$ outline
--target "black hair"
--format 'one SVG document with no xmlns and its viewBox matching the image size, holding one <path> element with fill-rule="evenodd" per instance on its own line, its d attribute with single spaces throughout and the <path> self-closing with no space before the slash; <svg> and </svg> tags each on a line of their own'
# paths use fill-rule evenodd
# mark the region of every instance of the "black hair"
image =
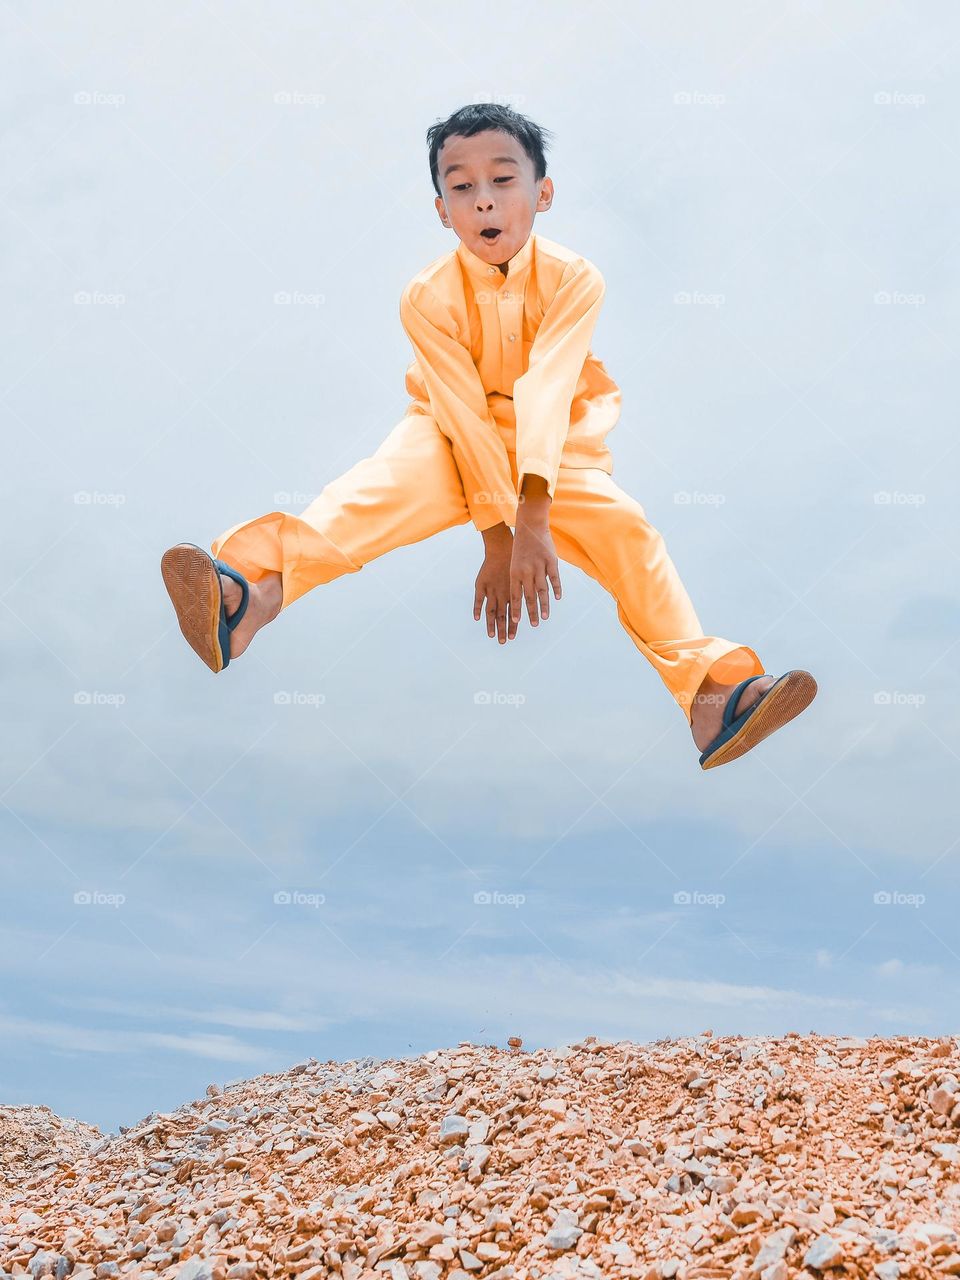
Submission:
<svg viewBox="0 0 960 1280">
<path fill-rule="evenodd" d="M 545 147 L 547 134 L 552 137 L 552 131 L 536 124 L 509 106 L 492 103 L 472 103 L 460 108 L 447 118 L 430 126 L 427 131 L 431 176 L 437 195 L 442 196 L 438 168 L 438 155 L 445 140 L 454 135 L 468 137 L 486 130 L 501 130 L 517 140 L 533 163 L 537 180 L 546 177 Z"/>
</svg>

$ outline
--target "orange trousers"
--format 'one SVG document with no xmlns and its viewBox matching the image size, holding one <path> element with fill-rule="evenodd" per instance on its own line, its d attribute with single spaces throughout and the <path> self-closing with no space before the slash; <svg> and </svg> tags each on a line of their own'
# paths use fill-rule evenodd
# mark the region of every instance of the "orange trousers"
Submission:
<svg viewBox="0 0 960 1280">
<path fill-rule="evenodd" d="M 283 609 L 314 587 L 359 569 L 392 549 L 417 542 L 471 519 L 450 442 L 431 415 L 409 411 L 376 450 L 330 483 L 299 516 L 277 510 L 231 527 L 211 543 L 212 554 L 243 572 L 254 583 L 270 570 L 282 573 Z M 733 683 L 765 670 L 753 649 L 718 637 L 706 636 L 660 533 L 647 522 L 642 505 L 624 492 L 602 468 L 561 466 L 548 520 L 558 557 L 588 573 L 615 598 L 619 621 L 690 721 L 693 697 L 708 670 L 719 683 Z M 518 478 L 512 434 L 504 434 L 515 482 Z"/>
</svg>

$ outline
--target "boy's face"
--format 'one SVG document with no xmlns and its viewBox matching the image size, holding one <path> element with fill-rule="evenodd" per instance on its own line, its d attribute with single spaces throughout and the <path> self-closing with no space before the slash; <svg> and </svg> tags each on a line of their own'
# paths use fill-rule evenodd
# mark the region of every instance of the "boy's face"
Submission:
<svg viewBox="0 0 960 1280">
<path fill-rule="evenodd" d="M 437 158 L 438 176 L 443 197 L 437 196 L 434 202 L 444 226 L 451 227 L 470 250 L 487 263 L 503 266 L 523 247 L 529 237 L 536 213 L 545 211 L 552 203 L 553 185 L 549 176 L 537 181 L 532 161 L 516 138 L 499 130 L 487 130 L 468 137 L 455 134 L 444 141 Z M 484 228 L 497 228 L 500 234 L 488 237 L 482 234 Z"/>
</svg>

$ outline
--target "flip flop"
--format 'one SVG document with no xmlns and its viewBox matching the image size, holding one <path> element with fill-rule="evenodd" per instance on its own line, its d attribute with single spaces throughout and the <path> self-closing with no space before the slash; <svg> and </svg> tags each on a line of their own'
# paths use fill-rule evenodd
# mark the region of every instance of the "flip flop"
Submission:
<svg viewBox="0 0 960 1280">
<path fill-rule="evenodd" d="M 751 682 L 764 677 L 759 675 L 747 678 L 734 687 L 725 705 L 722 720 L 722 730 L 699 757 L 701 767 L 705 770 L 727 763 L 744 754 L 765 738 L 791 720 L 807 707 L 817 693 L 817 682 L 809 672 L 792 669 L 780 677 L 743 713 L 736 715 L 736 709 L 743 691 Z"/>
<path fill-rule="evenodd" d="M 168 549 L 161 559 L 161 570 L 165 586 L 176 610 L 181 631 L 192 648 L 210 669 L 216 673 L 224 669 L 230 662 L 230 635 L 243 618 L 249 604 L 249 585 L 243 574 L 195 544 L 183 543 Z M 228 619 L 225 612 L 220 576 L 221 572 L 240 584 L 242 595 L 241 604 Z"/>
</svg>

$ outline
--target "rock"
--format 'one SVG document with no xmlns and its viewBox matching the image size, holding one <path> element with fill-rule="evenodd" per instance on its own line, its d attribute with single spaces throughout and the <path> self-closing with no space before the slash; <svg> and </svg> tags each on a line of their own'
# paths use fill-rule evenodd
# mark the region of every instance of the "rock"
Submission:
<svg viewBox="0 0 960 1280">
<path fill-rule="evenodd" d="M 545 1242 L 548 1249 L 559 1252 L 574 1248 L 583 1232 L 578 1223 L 578 1215 L 570 1209 L 561 1209 L 545 1238 Z"/>
<path fill-rule="evenodd" d="M 843 1251 L 839 1242 L 829 1234 L 824 1233 L 818 1236 L 807 1250 L 803 1258 L 803 1265 L 819 1270 L 824 1270 L 832 1267 L 841 1265 L 843 1261 Z"/>
<path fill-rule="evenodd" d="M 211 1280 L 213 1266 L 212 1262 L 199 1256 L 195 1256 L 190 1259 L 177 1271 L 175 1280 Z"/>
<path fill-rule="evenodd" d="M 469 1136 L 469 1125 L 464 1117 L 456 1114 L 448 1114 L 443 1119 L 440 1126 L 439 1139 L 441 1145 L 448 1145 L 459 1142 Z"/>
<path fill-rule="evenodd" d="M 762 1271 L 783 1259 L 786 1251 L 796 1238 L 797 1232 L 793 1227 L 787 1226 L 771 1233 L 763 1241 L 760 1250 L 753 1261 L 751 1270 Z"/>
</svg>

